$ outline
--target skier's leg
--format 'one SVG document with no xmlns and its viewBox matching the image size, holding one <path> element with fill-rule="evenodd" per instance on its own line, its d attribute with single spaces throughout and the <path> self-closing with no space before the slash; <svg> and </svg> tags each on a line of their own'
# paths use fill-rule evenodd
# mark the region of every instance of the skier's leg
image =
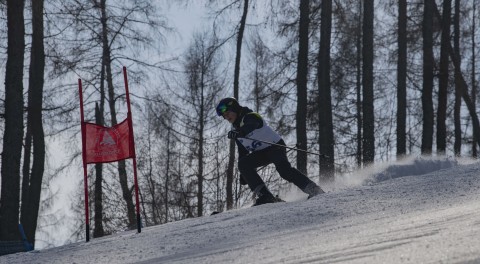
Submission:
<svg viewBox="0 0 480 264">
<path fill-rule="evenodd" d="M 284 148 L 280 149 L 277 148 L 272 150 L 269 154 L 270 158 L 274 164 L 281 177 L 290 182 L 294 184 L 304 192 L 308 194 L 310 198 L 316 195 L 320 194 L 324 192 L 316 183 L 309 179 L 306 175 L 302 173 L 297 169 L 291 166 L 286 155 L 286 151 Z"/>
<path fill-rule="evenodd" d="M 287 157 L 285 148 L 276 148 L 269 152 L 269 157 L 274 164 L 278 172 L 282 178 L 294 184 L 298 187 L 303 190 L 311 181 L 308 177 L 292 166 Z"/>
<path fill-rule="evenodd" d="M 254 191 L 256 187 L 260 185 L 264 185 L 264 182 L 258 174 L 256 170 L 256 168 L 262 166 L 261 159 L 260 155 L 257 155 L 257 153 L 252 153 L 250 154 L 239 158 L 238 163 L 238 168 L 243 178 L 247 183 L 251 190 Z"/>
<path fill-rule="evenodd" d="M 257 200 L 256 205 L 264 203 L 276 202 L 275 201 L 274 197 L 268 189 L 262 179 L 258 174 L 256 170 L 257 167 L 268 164 L 268 163 L 264 156 L 259 153 L 252 153 L 239 159 L 238 164 L 239 170 L 243 178 L 247 183 L 252 191 L 260 198 Z"/>
</svg>

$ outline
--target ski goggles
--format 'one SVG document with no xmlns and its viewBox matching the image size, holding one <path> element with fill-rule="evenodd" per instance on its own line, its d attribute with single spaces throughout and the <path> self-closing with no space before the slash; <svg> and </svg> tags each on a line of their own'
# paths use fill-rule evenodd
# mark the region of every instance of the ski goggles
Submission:
<svg viewBox="0 0 480 264">
<path fill-rule="evenodd" d="M 217 106 L 216 111 L 218 116 L 223 116 L 224 113 L 228 111 L 228 107 L 224 104 Z"/>
</svg>

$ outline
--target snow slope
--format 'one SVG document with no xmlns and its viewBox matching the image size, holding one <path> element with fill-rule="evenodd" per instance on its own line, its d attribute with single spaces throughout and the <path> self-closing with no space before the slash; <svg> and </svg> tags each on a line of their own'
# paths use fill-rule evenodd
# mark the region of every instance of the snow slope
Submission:
<svg viewBox="0 0 480 264">
<path fill-rule="evenodd" d="M 307 200 L 294 198 L 292 202 L 264 205 L 252 208 L 239 209 L 211 216 L 207 216 L 144 228 L 140 234 L 130 231 L 90 241 L 89 243 L 81 242 L 44 250 L 9 255 L 0 257 L 0 263 L 305 263 L 480 263 L 480 164 L 459 165 L 455 162 L 417 159 L 403 164 L 390 165 L 378 171 L 365 171 L 339 179 L 335 186 L 325 186 L 329 193 Z"/>
</svg>

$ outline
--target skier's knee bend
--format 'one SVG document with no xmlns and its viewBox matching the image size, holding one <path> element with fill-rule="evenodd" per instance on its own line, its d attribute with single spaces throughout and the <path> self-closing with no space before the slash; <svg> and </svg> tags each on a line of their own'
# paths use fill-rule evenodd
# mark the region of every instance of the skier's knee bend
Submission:
<svg viewBox="0 0 480 264">
<path fill-rule="evenodd" d="M 294 178 L 293 179 L 295 172 L 294 174 L 293 168 L 292 168 L 290 163 L 286 163 L 288 164 L 276 165 L 276 169 L 282 178 L 288 181 L 288 182 L 292 182 Z"/>
<path fill-rule="evenodd" d="M 238 161 L 238 168 L 241 173 L 248 173 L 252 168 L 248 159 L 244 158 L 240 158 Z"/>
<path fill-rule="evenodd" d="M 280 176 L 284 179 L 289 182 L 293 182 L 294 178 L 293 174 L 288 172 L 284 172 L 280 173 L 279 171 Z"/>
</svg>

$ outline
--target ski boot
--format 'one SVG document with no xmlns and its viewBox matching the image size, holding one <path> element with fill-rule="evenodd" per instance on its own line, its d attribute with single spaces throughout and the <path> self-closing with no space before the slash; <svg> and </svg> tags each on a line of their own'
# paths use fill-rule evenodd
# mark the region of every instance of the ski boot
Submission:
<svg viewBox="0 0 480 264">
<path fill-rule="evenodd" d="M 258 186 L 254 192 L 255 192 L 258 198 L 257 198 L 255 204 L 254 202 L 253 206 L 256 206 L 269 203 L 273 203 L 277 202 L 277 197 L 276 199 L 270 191 L 269 191 L 265 185 L 260 185 L 262 186 Z"/>
<path fill-rule="evenodd" d="M 308 198 L 306 199 L 309 199 L 320 194 L 326 193 L 318 186 L 318 185 L 313 182 L 310 182 L 302 191 L 307 194 L 308 194 Z"/>
</svg>

